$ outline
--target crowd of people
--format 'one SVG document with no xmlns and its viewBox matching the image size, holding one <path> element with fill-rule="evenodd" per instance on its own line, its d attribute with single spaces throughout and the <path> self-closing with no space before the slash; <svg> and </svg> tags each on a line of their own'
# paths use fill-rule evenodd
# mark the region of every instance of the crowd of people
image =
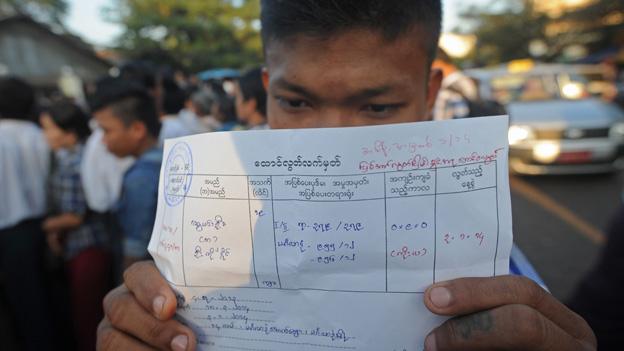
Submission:
<svg viewBox="0 0 624 351">
<path fill-rule="evenodd" d="M 104 76 L 87 89 L 87 105 L 62 96 L 42 100 L 33 87 L 17 77 L 0 77 L 0 212 L 0 287 L 7 299 L 11 320 L 19 337 L 20 350 L 91 350 L 95 348 L 97 326 L 103 317 L 102 301 L 107 292 L 120 282 L 123 270 L 133 263 L 149 258 L 147 248 L 151 236 L 156 209 L 163 143 L 166 139 L 207 132 L 267 128 L 266 97 L 260 68 L 250 70 L 228 86 L 214 82 L 197 86 L 178 81 L 167 69 L 155 69 L 148 62 L 132 62 L 121 67 L 116 76 Z M 37 330 L 37 337 L 32 337 L 32 330 Z"/>
</svg>

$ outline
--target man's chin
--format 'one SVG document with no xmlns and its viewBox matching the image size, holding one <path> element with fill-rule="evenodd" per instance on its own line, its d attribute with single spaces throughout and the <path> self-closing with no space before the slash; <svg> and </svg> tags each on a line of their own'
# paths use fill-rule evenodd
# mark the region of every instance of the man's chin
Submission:
<svg viewBox="0 0 624 351">
<path fill-rule="evenodd" d="M 129 154 L 129 153 L 121 151 L 115 150 L 110 150 L 109 148 L 109 152 L 115 156 L 119 158 L 124 158 L 132 155 Z"/>
</svg>

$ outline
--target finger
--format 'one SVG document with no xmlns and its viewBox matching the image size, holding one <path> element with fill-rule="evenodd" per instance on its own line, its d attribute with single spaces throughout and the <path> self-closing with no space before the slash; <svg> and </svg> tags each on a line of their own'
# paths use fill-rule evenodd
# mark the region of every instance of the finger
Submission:
<svg viewBox="0 0 624 351">
<path fill-rule="evenodd" d="M 537 284 L 528 278 L 515 276 L 502 276 L 490 278 L 464 278 L 436 284 L 427 289 L 424 300 L 428 309 L 437 314 L 450 316 L 463 315 L 507 305 L 519 304 L 529 306 L 538 311 L 565 331 L 574 337 L 581 340 L 595 340 L 593 333 L 586 322 L 579 316 L 557 300 Z"/>
<path fill-rule="evenodd" d="M 113 328 L 109 321 L 105 318 L 100 324 L 97 331 L 96 351 L 114 351 L 118 350 L 139 351 L 153 351 L 155 349 L 146 345 L 127 335 Z"/>
<path fill-rule="evenodd" d="M 173 319 L 163 321 L 156 318 L 139 304 L 131 293 L 126 288 L 122 286 L 105 297 L 104 302 L 104 309 L 106 317 L 112 326 L 117 330 L 131 335 L 147 344 L 162 350 L 168 350 L 172 349 L 181 351 L 195 349 L 196 344 L 193 332 L 187 327 Z"/>
<path fill-rule="evenodd" d="M 591 345 L 585 344 L 574 338 L 554 323 L 534 309 L 525 305 L 508 305 L 501 307 L 451 319 L 430 333 L 425 342 L 425 351 L 470 350 L 516 350 L 557 351 L 582 351 L 595 350 Z"/>
<path fill-rule="evenodd" d="M 127 287 L 137 299 L 140 305 L 159 319 L 164 320 L 172 318 L 175 313 L 177 305 L 177 300 L 171 288 L 156 267 L 152 261 L 144 261 L 133 264 L 124 273 L 124 283 Z"/>
</svg>

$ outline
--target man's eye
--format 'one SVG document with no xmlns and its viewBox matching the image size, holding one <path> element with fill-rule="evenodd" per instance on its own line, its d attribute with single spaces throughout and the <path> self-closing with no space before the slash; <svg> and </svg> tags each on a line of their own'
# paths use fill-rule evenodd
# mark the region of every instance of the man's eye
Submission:
<svg viewBox="0 0 624 351">
<path fill-rule="evenodd" d="M 283 108 L 288 109 L 301 109 L 305 108 L 310 107 L 310 104 L 304 100 L 298 99 L 288 99 L 281 97 L 276 97 L 277 101 L 279 105 Z"/>
<path fill-rule="evenodd" d="M 385 116 L 392 113 L 396 112 L 402 105 L 403 104 L 372 104 L 364 106 L 363 111 L 370 114 L 381 116 Z"/>
</svg>

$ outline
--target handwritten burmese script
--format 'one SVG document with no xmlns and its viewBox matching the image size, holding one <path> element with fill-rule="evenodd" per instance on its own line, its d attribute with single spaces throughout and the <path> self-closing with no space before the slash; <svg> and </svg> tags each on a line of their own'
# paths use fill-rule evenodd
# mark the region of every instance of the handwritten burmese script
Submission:
<svg viewBox="0 0 624 351">
<path fill-rule="evenodd" d="M 287 350 L 421 350 L 425 335 L 444 320 L 429 313 L 423 305 L 423 291 L 433 283 L 464 276 L 493 276 L 507 273 L 512 240 L 510 202 L 507 169 L 507 117 L 493 117 L 462 120 L 351 128 L 217 133 L 170 140 L 165 145 L 156 223 L 149 248 L 158 266 L 178 295 L 178 318 L 195 330 L 202 350 L 282 351 Z"/>
</svg>

